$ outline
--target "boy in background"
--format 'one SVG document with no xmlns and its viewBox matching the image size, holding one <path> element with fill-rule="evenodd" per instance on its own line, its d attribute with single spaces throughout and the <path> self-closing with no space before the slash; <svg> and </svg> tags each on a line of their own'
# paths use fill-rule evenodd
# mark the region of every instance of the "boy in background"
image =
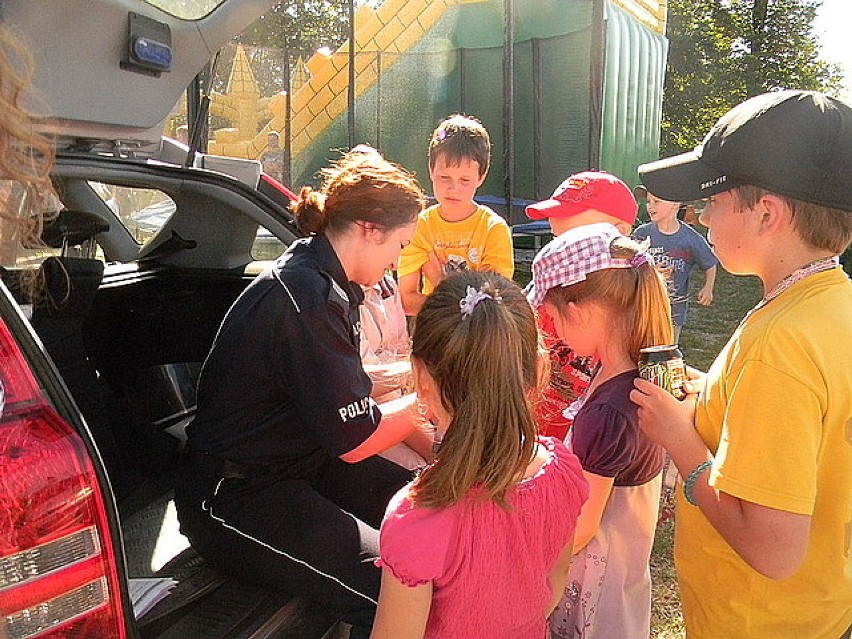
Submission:
<svg viewBox="0 0 852 639">
<path fill-rule="evenodd" d="M 555 237 L 580 226 L 603 222 L 611 223 L 624 235 L 629 235 L 638 211 L 638 205 L 627 185 L 615 176 L 601 171 L 586 171 L 572 175 L 556 188 L 551 198 L 528 206 L 525 213 L 533 220 L 547 219 Z M 564 439 L 572 422 L 564 413 L 587 390 L 599 363 L 588 357 L 581 357 L 557 337 L 552 319 L 543 308 L 538 308 L 538 320 L 551 361 L 551 372 L 549 382 L 536 406 L 535 415 L 540 432 L 544 435 Z"/>
<path fill-rule="evenodd" d="M 511 279 L 514 271 L 513 250 L 509 226 L 503 218 L 489 208 L 474 202 L 474 195 L 485 179 L 489 167 L 491 146 L 489 135 L 481 123 L 474 118 L 457 114 L 442 121 L 432 134 L 429 149 L 429 173 L 437 203 L 420 214 L 412 242 L 402 250 L 397 273 L 405 313 L 410 316 L 416 315 L 426 298 L 440 281 L 450 272 L 462 270 L 493 271 Z"/>
<path fill-rule="evenodd" d="M 283 150 L 280 145 L 280 135 L 274 131 L 270 131 L 267 135 L 267 150 L 261 154 L 260 159 L 263 169 L 263 171 L 279 182 L 283 181 Z"/>
<path fill-rule="evenodd" d="M 649 251 L 666 276 L 674 326 L 674 339 L 677 344 L 683 326 L 687 317 L 690 279 L 692 268 L 696 265 L 705 272 L 705 284 L 698 292 L 697 301 L 700 306 L 709 306 L 712 302 L 718 262 L 705 238 L 690 226 L 679 219 L 678 214 L 682 207 L 680 202 L 664 200 L 646 190 L 647 209 L 651 221 L 638 227 L 634 232 L 634 237 L 640 241 L 649 239 L 650 243 Z"/>
</svg>

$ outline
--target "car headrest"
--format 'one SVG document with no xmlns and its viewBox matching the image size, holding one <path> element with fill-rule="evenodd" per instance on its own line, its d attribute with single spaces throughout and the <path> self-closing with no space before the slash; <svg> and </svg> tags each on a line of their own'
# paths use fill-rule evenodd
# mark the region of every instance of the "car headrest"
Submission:
<svg viewBox="0 0 852 639">
<path fill-rule="evenodd" d="M 63 243 L 70 246 L 79 245 L 101 233 L 108 231 L 110 227 L 108 222 L 93 213 L 77 210 L 63 209 L 58 214 L 56 218 L 44 227 L 42 234 L 42 239 L 45 244 L 53 248 L 62 248 Z"/>
</svg>

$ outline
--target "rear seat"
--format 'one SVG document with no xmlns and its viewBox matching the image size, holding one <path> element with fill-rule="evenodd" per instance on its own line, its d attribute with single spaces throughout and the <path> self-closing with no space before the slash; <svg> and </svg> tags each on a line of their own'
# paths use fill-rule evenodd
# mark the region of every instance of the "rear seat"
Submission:
<svg viewBox="0 0 852 639">
<path fill-rule="evenodd" d="M 39 265 L 40 293 L 33 301 L 31 323 L 51 358 L 79 408 L 85 417 L 107 467 L 116 471 L 122 466 L 105 401 L 105 391 L 94 364 L 89 357 L 84 343 L 83 328 L 93 304 L 104 274 L 104 263 L 96 257 L 96 235 L 109 231 L 109 224 L 97 215 L 83 211 L 63 209 L 43 230 L 42 239 L 47 246 L 61 251 L 60 255 L 48 257 Z M 120 473 L 116 472 L 114 482 L 117 492 L 123 491 L 127 483 Z"/>
</svg>

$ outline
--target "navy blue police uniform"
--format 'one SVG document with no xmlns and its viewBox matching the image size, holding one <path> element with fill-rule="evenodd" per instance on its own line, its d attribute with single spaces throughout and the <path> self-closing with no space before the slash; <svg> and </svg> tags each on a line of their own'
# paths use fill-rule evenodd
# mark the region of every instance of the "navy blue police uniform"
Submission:
<svg viewBox="0 0 852 639">
<path fill-rule="evenodd" d="M 224 571 L 323 603 L 353 626 L 353 636 L 369 633 L 379 589 L 380 571 L 369 559 L 378 556 L 378 528 L 390 497 L 412 477 L 409 471 L 376 456 L 351 465 L 338 458 L 357 447 L 376 430 L 382 415 L 370 395 L 372 384 L 362 366 L 359 351 L 359 305 L 364 297 L 361 287 L 349 281 L 327 237 L 320 235 L 295 242 L 270 269 L 256 278 L 235 301 L 221 325 L 199 378 L 197 415 L 187 429 L 190 468 L 182 476 L 175 494 L 182 530 L 203 557 Z"/>
</svg>

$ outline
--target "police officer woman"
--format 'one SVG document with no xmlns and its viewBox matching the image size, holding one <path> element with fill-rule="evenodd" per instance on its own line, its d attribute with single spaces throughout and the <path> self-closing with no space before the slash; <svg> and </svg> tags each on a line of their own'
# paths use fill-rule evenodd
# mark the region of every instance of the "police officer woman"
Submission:
<svg viewBox="0 0 852 639">
<path fill-rule="evenodd" d="M 389 498 L 411 478 L 411 473 L 376 454 L 404 440 L 426 455 L 432 440 L 422 428 L 412 394 L 378 406 L 370 399 L 371 381 L 363 369 L 359 353 L 359 309 L 364 287 L 376 284 L 388 268 L 395 269 L 401 248 L 410 242 L 425 198 L 411 174 L 377 155 L 346 156 L 326 171 L 322 190 L 304 188 L 294 209 L 297 224 L 309 237 L 297 241 L 240 295 L 223 321 L 199 378 L 197 417 L 187 429 L 190 468 L 182 477 L 175 496 L 182 528 L 200 555 L 219 569 L 245 579 L 316 600 L 353 625 L 352 637 L 368 636 L 379 590 L 380 572 L 369 559 L 377 556 L 378 528 Z"/>
</svg>

